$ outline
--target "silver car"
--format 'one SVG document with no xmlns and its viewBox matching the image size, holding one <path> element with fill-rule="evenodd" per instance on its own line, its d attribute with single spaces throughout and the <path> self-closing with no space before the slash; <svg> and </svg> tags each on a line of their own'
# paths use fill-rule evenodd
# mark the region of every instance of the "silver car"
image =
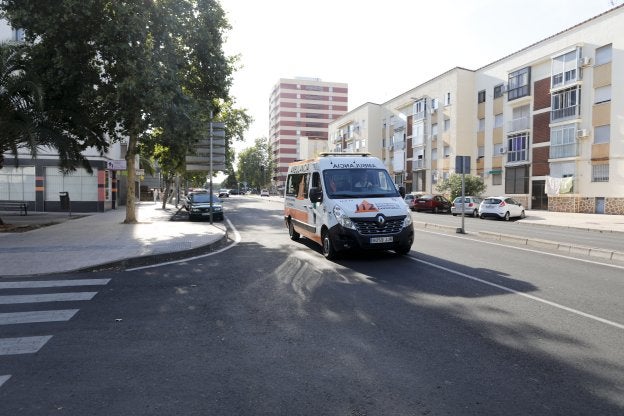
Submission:
<svg viewBox="0 0 624 416">
<path fill-rule="evenodd" d="M 510 197 L 504 196 L 497 197 L 488 197 L 481 202 L 479 209 L 479 215 L 481 219 L 488 217 L 492 217 L 509 221 L 510 218 L 514 217 L 525 218 L 525 210 L 522 204 Z"/>
<path fill-rule="evenodd" d="M 465 196 L 462 204 L 462 197 L 460 196 L 455 198 L 451 207 L 451 212 L 453 216 L 460 215 L 463 208 L 464 215 L 467 215 L 475 217 L 479 217 L 479 207 L 482 199 L 477 197 L 471 196 Z"/>
</svg>

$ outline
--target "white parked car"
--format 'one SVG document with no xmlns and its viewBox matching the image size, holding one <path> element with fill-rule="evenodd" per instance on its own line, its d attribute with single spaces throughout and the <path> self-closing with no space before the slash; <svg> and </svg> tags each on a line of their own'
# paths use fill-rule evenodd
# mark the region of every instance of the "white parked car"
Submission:
<svg viewBox="0 0 624 416">
<path fill-rule="evenodd" d="M 261 189 L 260 194 L 261 198 L 263 196 L 269 197 L 269 191 L 266 189 Z"/>
<path fill-rule="evenodd" d="M 477 197 L 471 196 L 464 196 L 464 203 L 462 203 L 462 197 L 460 196 L 455 198 L 451 207 L 451 212 L 453 216 L 461 215 L 463 209 L 464 215 L 468 216 L 479 217 L 479 209 L 482 199 Z"/>
<path fill-rule="evenodd" d="M 489 197 L 484 199 L 481 203 L 479 209 L 479 215 L 481 219 L 488 217 L 494 217 L 500 219 L 508 220 L 513 217 L 525 218 L 525 210 L 522 204 L 510 197 L 504 196 L 500 196 L 498 197 Z"/>
</svg>

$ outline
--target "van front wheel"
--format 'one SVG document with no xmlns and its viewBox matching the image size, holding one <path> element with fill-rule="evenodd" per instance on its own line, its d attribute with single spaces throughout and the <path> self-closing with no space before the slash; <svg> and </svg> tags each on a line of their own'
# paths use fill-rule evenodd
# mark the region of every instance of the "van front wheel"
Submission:
<svg viewBox="0 0 624 416">
<path fill-rule="evenodd" d="M 337 253 L 331 241 L 328 231 L 324 231 L 322 235 L 322 251 L 325 258 L 329 260 L 333 260 L 337 257 Z"/>
<path fill-rule="evenodd" d="M 294 227 L 291 220 L 290 222 L 289 220 L 288 225 L 289 235 L 291 240 L 295 241 L 299 239 L 300 238 L 300 234 L 294 230 Z"/>
</svg>

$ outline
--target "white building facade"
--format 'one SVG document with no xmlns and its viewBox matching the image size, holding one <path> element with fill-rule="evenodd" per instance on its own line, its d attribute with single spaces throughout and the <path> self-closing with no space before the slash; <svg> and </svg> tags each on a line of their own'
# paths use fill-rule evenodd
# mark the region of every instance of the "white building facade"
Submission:
<svg viewBox="0 0 624 416">
<path fill-rule="evenodd" d="M 381 105 L 381 137 L 373 135 L 383 148 L 382 156 L 398 184 L 405 185 L 408 191 L 436 192 L 435 185 L 455 171 L 455 156 L 471 156 L 471 173 L 484 179 L 487 195 L 510 194 L 531 209 L 570 212 L 624 214 L 624 56 L 618 52 L 624 48 L 624 6 L 620 6 L 474 71 L 461 68 L 455 68 Z M 340 128 L 357 110 L 353 110 L 331 124 L 329 146 Z"/>
</svg>

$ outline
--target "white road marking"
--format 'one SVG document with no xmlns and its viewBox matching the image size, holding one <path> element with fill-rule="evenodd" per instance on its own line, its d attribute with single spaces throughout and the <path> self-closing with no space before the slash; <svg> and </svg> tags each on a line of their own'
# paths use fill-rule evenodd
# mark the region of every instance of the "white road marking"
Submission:
<svg viewBox="0 0 624 416">
<path fill-rule="evenodd" d="M 497 288 L 501 290 L 521 296 L 559 309 L 597 321 L 620 329 L 624 329 L 624 325 L 616 322 L 612 321 L 590 314 L 541 298 L 531 295 L 494 283 L 442 266 L 423 260 L 414 258 L 410 256 L 405 256 L 415 262 L 422 263 L 441 270 L 490 286 Z"/>
<path fill-rule="evenodd" d="M 0 289 L 11 289 L 34 288 L 39 288 L 58 287 L 67 286 L 67 287 L 76 286 L 106 285 L 111 279 L 78 279 L 74 280 L 54 280 L 48 281 L 44 280 L 36 281 L 22 281 L 4 282 L 0 282 Z"/>
<path fill-rule="evenodd" d="M 8 338 L 0 339 L 0 355 L 5 355 L 28 354 L 38 352 L 52 336 L 39 336 L 15 338 Z"/>
<path fill-rule="evenodd" d="M 545 255 L 566 259 L 575 260 L 581 262 L 609 267 L 624 270 L 624 266 L 606 263 L 595 261 L 574 257 L 558 254 L 541 251 L 520 247 L 498 243 L 493 242 L 484 240 L 465 237 L 461 237 L 444 233 L 439 233 L 428 231 L 423 230 L 425 233 L 471 241 L 478 242 L 482 244 L 488 244 L 496 246 L 510 248 L 523 251 Z"/>
<path fill-rule="evenodd" d="M 0 388 L 10 377 L 11 379 L 11 375 L 0 375 Z"/>
<path fill-rule="evenodd" d="M 187 258 L 166 262 L 145 266 L 138 267 L 134 268 L 126 269 L 126 271 L 134 271 L 164 266 L 166 265 L 177 264 L 190 261 L 207 257 L 223 252 L 232 248 L 238 244 L 241 240 L 241 236 L 237 230 L 228 218 L 225 218 L 229 226 L 233 230 L 234 236 L 234 242 L 227 246 L 215 251 L 202 255 Z"/>
<path fill-rule="evenodd" d="M 14 304 L 33 303 L 67 301 L 82 301 L 91 300 L 98 292 L 68 292 L 66 293 L 53 293 L 47 294 L 25 295 L 10 295 L 0 296 L 0 305 Z"/>
<path fill-rule="evenodd" d="M 59 310 L 37 311 L 6 313 L 0 313 L 0 325 L 4 325 L 28 323 L 54 322 L 67 321 L 73 317 L 78 311 L 78 309 L 70 309 L 68 310 Z"/>
</svg>

